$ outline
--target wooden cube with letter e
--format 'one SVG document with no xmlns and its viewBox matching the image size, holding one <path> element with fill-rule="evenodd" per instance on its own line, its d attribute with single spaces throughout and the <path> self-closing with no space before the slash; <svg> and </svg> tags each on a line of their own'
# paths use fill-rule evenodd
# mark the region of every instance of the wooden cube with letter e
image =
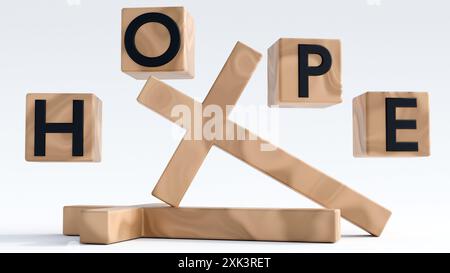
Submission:
<svg viewBox="0 0 450 273">
<path fill-rule="evenodd" d="M 281 38 L 273 45 L 268 49 L 268 105 L 282 107 L 324 107 L 340 103 L 342 102 L 341 96 L 342 92 L 341 87 L 341 48 L 339 40 L 329 39 L 305 39 Z"/>
<path fill-rule="evenodd" d="M 188 79 L 194 77 L 194 25 L 193 20 L 184 7 L 157 7 L 153 8 L 124 8 L 122 11 L 122 36 L 121 59 L 122 71 L 137 79 L 148 79 L 149 76 L 155 76 L 161 79 Z"/>
<path fill-rule="evenodd" d="M 378 157 L 401 156 L 409 157 L 430 155 L 429 116 L 429 104 L 428 93 L 424 92 L 367 92 L 353 99 L 353 130 L 354 156 L 359 157 Z"/>
<path fill-rule="evenodd" d="M 77 94 L 49 93 L 29 93 L 26 98 L 26 145 L 25 152 L 27 161 L 89 161 L 98 162 L 101 158 L 101 118 L 102 104 L 101 100 L 92 94 L 84 93 Z"/>
</svg>

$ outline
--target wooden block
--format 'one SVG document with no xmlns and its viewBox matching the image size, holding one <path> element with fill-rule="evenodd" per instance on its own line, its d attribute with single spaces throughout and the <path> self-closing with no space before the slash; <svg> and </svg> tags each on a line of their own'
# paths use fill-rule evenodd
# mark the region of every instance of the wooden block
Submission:
<svg viewBox="0 0 450 273">
<path fill-rule="evenodd" d="M 230 208 L 189 208 L 157 207 L 144 209 L 145 221 L 143 235 L 147 237 L 202 239 L 283 241 L 306 242 L 323 242 L 334 243 L 340 239 L 340 210 L 318 209 L 260 209 Z"/>
<path fill-rule="evenodd" d="M 220 239 L 227 240 L 252 240 L 277 241 L 322 242 L 335 243 L 340 237 L 340 210 L 320 209 L 268 209 L 246 208 L 176 208 L 158 204 L 150 204 L 130 207 L 114 207 L 94 209 L 88 206 L 80 214 L 76 214 L 81 225 L 79 234 L 81 243 L 108 244 L 141 237 L 156 238 Z M 69 216 L 65 212 L 64 217 Z"/>
<path fill-rule="evenodd" d="M 268 105 L 282 107 L 324 107 L 340 103 L 342 102 L 341 96 L 342 92 L 341 87 L 341 48 L 339 40 L 325 39 L 305 39 L 281 38 L 268 49 Z"/>
<path fill-rule="evenodd" d="M 353 99 L 353 148 L 355 157 L 402 157 L 429 156 L 430 152 L 429 125 L 429 104 L 428 93 L 424 92 L 367 92 Z"/>
<path fill-rule="evenodd" d="M 194 77 L 194 23 L 192 18 L 184 7 L 156 7 L 154 8 L 126 8 L 122 9 L 122 47 L 121 52 L 122 71 L 137 79 L 147 79 L 151 75 L 163 79 L 188 79 Z"/>
<path fill-rule="evenodd" d="M 81 243 L 104 244 L 109 244 L 122 241 L 134 239 L 142 237 L 143 213 L 142 208 L 138 207 L 111 207 L 113 208 L 95 209 L 86 209 L 81 211 L 80 241 Z"/>
<path fill-rule="evenodd" d="M 332 178 L 270 143 L 254 135 L 246 129 L 228 120 L 226 128 L 236 127 L 235 131 L 244 131 L 246 136 L 245 140 L 215 140 L 214 145 L 242 160 L 244 162 L 270 176 L 294 190 L 327 208 L 341 210 L 341 215 L 346 219 L 377 237 L 381 234 L 392 212 L 344 185 L 337 180 Z M 194 114 L 194 109 L 200 107 L 201 104 L 166 84 L 154 78 L 150 78 L 137 98 L 140 103 L 175 123 L 178 118 L 171 115 L 171 110 L 178 105 L 186 105 Z M 164 196 L 152 193 L 157 197 L 177 207 L 192 179 L 184 179 L 184 169 L 178 169 L 176 172 L 178 179 L 164 181 L 168 190 Z M 272 146 L 276 149 L 266 151 L 261 150 L 262 145 L 267 146 Z M 189 157 L 186 161 L 191 162 Z"/>
<path fill-rule="evenodd" d="M 168 164 L 153 191 L 155 196 L 171 205 L 178 205 L 200 167 L 213 144 L 213 141 L 208 141 L 203 138 L 199 140 L 182 140 Z M 210 90 L 203 103 L 203 107 L 210 105 L 218 106 L 222 108 L 224 113 L 231 110 L 231 106 L 235 104 L 253 73 L 261 57 L 260 54 L 242 43 L 238 42 L 235 46 L 233 50 Z M 165 99 L 158 100 L 157 102 L 164 103 L 170 101 L 170 96 Z M 156 81 L 149 81 L 150 86 Z M 139 102 L 145 98 L 138 98 Z M 147 88 L 152 88 L 148 85 Z"/>
<path fill-rule="evenodd" d="M 82 93 L 78 94 L 48 93 L 29 93 L 26 98 L 26 155 L 25 157 L 27 161 L 90 161 L 97 162 L 101 160 L 101 134 L 102 102 L 94 94 Z"/>
<path fill-rule="evenodd" d="M 82 210 L 87 209 L 94 209 L 112 207 L 110 206 L 80 206 L 76 205 L 74 206 L 65 206 L 63 209 L 63 234 L 66 235 L 79 235 L 80 233 L 80 224 L 81 214 Z"/>
</svg>

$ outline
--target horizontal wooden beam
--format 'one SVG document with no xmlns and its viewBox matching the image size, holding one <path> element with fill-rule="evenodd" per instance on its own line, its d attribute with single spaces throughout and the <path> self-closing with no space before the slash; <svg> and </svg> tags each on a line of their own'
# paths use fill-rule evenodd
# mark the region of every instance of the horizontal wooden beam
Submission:
<svg viewBox="0 0 450 273">
<path fill-rule="evenodd" d="M 65 225 L 64 234 L 77 235 L 72 232 L 77 230 L 82 243 L 101 244 L 109 244 L 142 237 L 153 238 L 176 238 L 199 239 L 277 241 L 310 242 L 320 242 L 333 243 L 340 239 L 340 211 L 332 209 L 270 209 L 248 208 L 178 208 L 160 204 L 151 204 L 138 206 L 97 208 L 89 206 L 64 207 L 64 222 L 79 224 L 72 227 Z"/>
</svg>

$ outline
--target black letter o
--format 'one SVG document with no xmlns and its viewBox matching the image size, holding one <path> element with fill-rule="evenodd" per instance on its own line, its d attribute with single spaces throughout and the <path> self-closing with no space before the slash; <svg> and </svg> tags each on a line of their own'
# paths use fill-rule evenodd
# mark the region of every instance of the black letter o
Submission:
<svg viewBox="0 0 450 273">
<path fill-rule="evenodd" d="M 125 33 L 124 42 L 125 48 L 130 58 L 135 62 L 140 65 L 148 67 L 156 67 L 161 66 L 171 61 L 177 54 L 180 48 L 181 38 L 179 28 L 174 20 L 165 14 L 154 12 L 150 12 L 141 15 L 135 18 L 128 26 Z M 141 26 L 147 23 L 152 23 L 152 22 L 161 24 L 166 27 L 170 35 L 170 44 L 167 50 L 162 55 L 155 57 L 149 57 L 140 53 L 137 48 L 135 42 L 135 37 L 138 30 Z"/>
</svg>

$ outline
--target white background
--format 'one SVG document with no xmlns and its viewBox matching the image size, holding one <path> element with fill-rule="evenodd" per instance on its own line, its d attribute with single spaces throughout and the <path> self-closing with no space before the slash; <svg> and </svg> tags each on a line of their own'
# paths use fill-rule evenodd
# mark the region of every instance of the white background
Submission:
<svg viewBox="0 0 450 273">
<path fill-rule="evenodd" d="M 386 1 L 382 0 L 320 1 L 123 1 L 73 0 L 19 1 L 2 1 L 0 12 L 0 95 L 0 251 L 144 251 L 148 252 L 195 251 L 315 252 L 378 251 L 450 251 L 450 194 L 448 163 L 450 130 L 448 121 L 450 97 L 449 83 L 450 41 L 448 36 L 450 4 L 446 1 Z M 194 18 L 196 26 L 196 79 L 167 81 L 172 86 L 199 100 L 203 99 L 235 43 L 239 40 L 263 53 L 264 57 L 237 105 L 265 105 L 267 96 L 266 49 L 280 37 L 337 38 L 342 41 L 343 103 L 326 109 L 280 109 L 279 114 L 279 143 L 281 147 L 393 211 L 393 215 L 381 238 L 368 237 L 365 232 L 343 220 L 343 237 L 337 244 L 325 244 L 143 239 L 107 246 L 79 245 L 77 237 L 62 237 L 62 206 L 73 204 L 135 204 L 159 202 L 149 194 L 182 137 L 181 129 L 176 139 L 172 134 L 174 125 L 137 103 L 136 98 L 144 84 L 122 73 L 120 69 L 120 19 L 122 7 L 170 6 L 184 5 Z M 29 92 L 93 92 L 103 100 L 103 159 L 101 163 L 30 163 L 24 161 L 25 123 L 25 95 Z M 352 98 L 368 90 L 373 91 L 429 91 L 431 108 L 431 158 L 409 158 L 357 159 L 352 156 Z M 182 206 L 281 207 L 318 207 L 314 203 L 220 150 L 212 149 L 183 200 Z"/>
</svg>

